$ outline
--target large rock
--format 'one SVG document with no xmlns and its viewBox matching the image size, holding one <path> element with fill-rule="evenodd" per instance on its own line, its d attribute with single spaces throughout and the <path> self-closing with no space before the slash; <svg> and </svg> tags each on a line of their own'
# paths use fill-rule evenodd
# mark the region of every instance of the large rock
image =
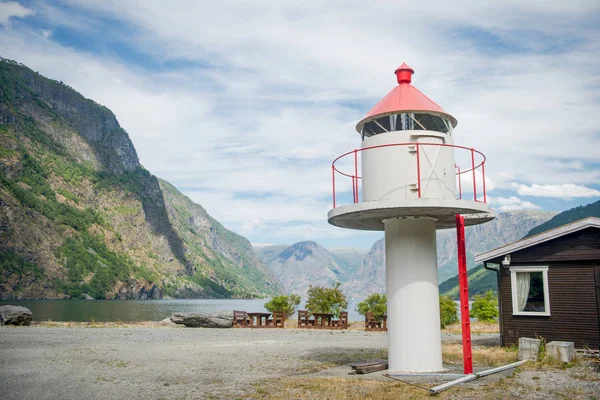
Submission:
<svg viewBox="0 0 600 400">
<path fill-rule="evenodd" d="M 11 305 L 7 305 L 5 306 L 0 306 L 0 325 L 30 325 L 32 318 L 32 312 L 28 309 L 24 307 Z"/>
<path fill-rule="evenodd" d="M 188 327 L 220 328 L 231 328 L 233 325 L 233 311 L 220 311 L 215 313 L 174 313 L 170 319 L 173 323 L 186 325 L 184 326 Z"/>
</svg>

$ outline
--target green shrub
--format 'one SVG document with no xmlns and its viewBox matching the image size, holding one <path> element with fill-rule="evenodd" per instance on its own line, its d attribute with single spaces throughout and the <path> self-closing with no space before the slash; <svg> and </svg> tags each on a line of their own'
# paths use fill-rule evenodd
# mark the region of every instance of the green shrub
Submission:
<svg viewBox="0 0 600 400">
<path fill-rule="evenodd" d="M 357 310 L 359 314 L 364 315 L 368 312 L 373 312 L 374 317 L 378 318 L 386 314 L 387 314 L 387 298 L 385 294 L 373 293 L 364 300 L 357 305 Z"/>
<path fill-rule="evenodd" d="M 340 285 L 339 281 L 335 286 L 330 288 L 319 286 L 309 286 L 308 297 L 305 308 L 311 313 L 330 313 L 337 317 L 339 317 L 341 311 L 347 310 L 348 304 L 346 297 L 340 289 Z"/>
<path fill-rule="evenodd" d="M 278 311 L 283 311 L 286 318 L 290 318 L 295 312 L 301 300 L 300 295 L 292 294 L 288 296 L 281 295 L 273 297 L 269 302 L 265 303 L 264 308 L 271 312 Z"/>
<path fill-rule="evenodd" d="M 440 323 L 442 330 L 447 326 L 458 322 L 457 306 L 453 299 L 447 296 L 439 296 L 440 316 Z"/>
<path fill-rule="evenodd" d="M 480 321 L 486 322 L 489 321 L 494 321 L 498 316 L 498 301 L 493 292 L 491 290 L 482 295 L 476 295 L 473 303 L 471 307 L 470 315 Z"/>
<path fill-rule="evenodd" d="M 38 265 L 28 262 L 21 256 L 16 253 L 11 249 L 7 250 L 3 250 L 0 254 L 0 284 L 4 284 L 14 277 L 18 277 L 19 282 L 23 278 L 29 277 L 39 279 L 45 276 L 44 272 Z"/>
</svg>

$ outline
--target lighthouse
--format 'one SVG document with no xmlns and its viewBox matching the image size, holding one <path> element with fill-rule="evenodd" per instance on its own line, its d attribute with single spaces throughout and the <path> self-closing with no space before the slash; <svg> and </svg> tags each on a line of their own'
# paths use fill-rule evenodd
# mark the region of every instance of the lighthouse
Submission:
<svg viewBox="0 0 600 400">
<path fill-rule="evenodd" d="M 332 164 L 333 207 L 328 214 L 329 224 L 344 228 L 385 232 L 388 345 L 388 363 L 390 372 L 422 373 L 443 371 L 442 361 L 436 245 L 436 230 L 456 227 L 459 219 L 467 226 L 486 222 L 493 218 L 488 205 L 485 184 L 485 156 L 476 149 L 453 144 L 453 135 L 458 121 L 411 84 L 414 70 L 404 63 L 394 71 L 398 84 L 355 125 L 362 142 L 360 148 L 349 151 L 336 158 Z"/>
</svg>

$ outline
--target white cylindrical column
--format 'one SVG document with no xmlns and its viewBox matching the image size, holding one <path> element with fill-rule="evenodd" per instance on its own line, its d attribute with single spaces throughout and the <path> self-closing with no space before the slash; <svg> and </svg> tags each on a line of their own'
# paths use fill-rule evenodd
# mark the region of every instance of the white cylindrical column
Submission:
<svg viewBox="0 0 600 400">
<path fill-rule="evenodd" d="M 389 372 L 434 372 L 442 370 L 441 335 L 439 309 L 439 294 L 437 272 L 436 237 L 436 221 L 431 218 L 392 218 L 384 221 L 385 229 L 388 341 L 388 354 Z"/>
</svg>

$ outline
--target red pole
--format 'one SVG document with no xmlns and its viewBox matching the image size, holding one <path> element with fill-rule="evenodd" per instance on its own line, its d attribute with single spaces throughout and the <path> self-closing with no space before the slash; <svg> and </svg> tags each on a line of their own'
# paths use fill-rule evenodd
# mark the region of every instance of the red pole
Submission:
<svg viewBox="0 0 600 400">
<path fill-rule="evenodd" d="M 333 207 L 335 210 L 336 206 L 336 202 L 335 185 L 335 168 L 333 164 L 332 166 L 332 185 L 333 203 Z"/>
<path fill-rule="evenodd" d="M 464 218 L 458 214 L 456 216 L 457 237 L 458 259 L 458 270 L 460 297 L 460 304 L 462 328 L 463 350 L 463 359 L 464 373 L 469 374 L 473 373 L 471 339 L 470 319 L 468 297 L 468 285 L 465 240 L 464 222 Z"/>
<path fill-rule="evenodd" d="M 482 171 L 483 185 L 483 189 L 484 203 L 487 203 L 486 190 L 485 173 L 485 161 L 483 161 L 482 164 Z"/>
<path fill-rule="evenodd" d="M 355 148 L 354 152 L 355 170 L 355 177 L 356 181 L 355 190 L 355 203 L 358 203 L 358 197 L 359 199 L 358 192 L 358 180 L 357 161 L 357 151 Z"/>
<path fill-rule="evenodd" d="M 355 184 L 355 176 L 352 176 L 352 186 L 353 198 L 353 202 L 356 203 L 356 199 Z"/>
<path fill-rule="evenodd" d="M 418 194 L 418 198 L 421 198 L 421 190 L 420 179 L 421 181 L 420 172 L 420 162 L 419 145 L 417 141 L 416 146 L 416 151 L 417 159 L 416 157 L 417 163 L 417 180 Z"/>
<path fill-rule="evenodd" d="M 474 201 L 477 201 L 476 186 L 476 178 L 474 162 L 474 150 L 475 149 L 471 148 L 472 161 L 472 165 L 473 183 Z"/>
</svg>

